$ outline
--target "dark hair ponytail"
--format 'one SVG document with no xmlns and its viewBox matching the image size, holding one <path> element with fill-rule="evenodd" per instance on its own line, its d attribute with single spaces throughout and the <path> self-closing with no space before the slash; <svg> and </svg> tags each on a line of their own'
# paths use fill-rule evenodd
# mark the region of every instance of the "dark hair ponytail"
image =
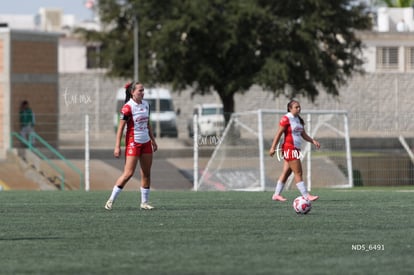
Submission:
<svg viewBox="0 0 414 275">
<path fill-rule="evenodd" d="M 131 82 L 127 83 L 124 87 L 125 87 L 125 99 L 124 103 L 126 103 L 130 100 L 131 96 L 131 92 L 133 91 L 133 87 L 135 86 L 135 82 Z"/>
<path fill-rule="evenodd" d="M 287 105 L 287 112 L 290 112 L 291 106 L 292 108 L 293 103 L 300 103 L 296 100 L 293 99 L 289 101 Z M 306 125 L 305 124 L 305 123 L 301 116 L 299 114 L 298 116 L 299 120 L 302 126 Z"/>
<path fill-rule="evenodd" d="M 301 116 L 299 114 L 298 116 L 299 120 L 302 126 L 306 125 L 305 124 L 305 123 Z"/>
</svg>

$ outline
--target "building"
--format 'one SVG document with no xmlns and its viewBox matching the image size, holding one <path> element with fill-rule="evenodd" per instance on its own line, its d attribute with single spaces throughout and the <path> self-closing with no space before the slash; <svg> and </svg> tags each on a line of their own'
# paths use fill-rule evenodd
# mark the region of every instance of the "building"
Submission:
<svg viewBox="0 0 414 275">
<path fill-rule="evenodd" d="M 373 31 L 363 32 L 359 34 L 366 47 L 363 54 L 366 61 L 365 66 L 365 70 L 370 73 L 384 73 L 388 72 L 401 73 L 410 73 L 414 72 L 414 29 L 413 8 L 390 8 L 380 7 L 377 12 L 377 20 Z"/>
<path fill-rule="evenodd" d="M 19 117 L 19 108 L 22 101 L 27 100 L 35 113 L 36 117 L 36 132 L 44 138 L 49 143 L 56 145 L 58 133 L 57 114 L 59 112 L 58 103 L 58 93 L 59 81 L 57 53 L 58 51 L 58 34 L 30 31 L 12 30 L 4 26 L 0 31 L 0 123 L 1 127 L 0 144 L 0 158 L 4 158 L 10 145 L 11 139 L 11 132 L 20 132 Z"/>
</svg>

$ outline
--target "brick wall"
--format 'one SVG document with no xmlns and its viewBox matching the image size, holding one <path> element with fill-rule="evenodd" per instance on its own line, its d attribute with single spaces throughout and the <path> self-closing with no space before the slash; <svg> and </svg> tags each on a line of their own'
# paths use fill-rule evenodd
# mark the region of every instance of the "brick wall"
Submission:
<svg viewBox="0 0 414 275">
<path fill-rule="evenodd" d="M 19 117 L 18 113 L 22 100 L 28 100 L 30 106 L 35 114 L 36 123 L 35 127 L 36 133 L 50 143 L 57 144 L 58 130 L 58 115 L 59 111 L 58 108 L 56 94 L 58 88 L 57 84 L 37 83 L 19 83 L 10 85 L 13 93 L 11 100 L 11 104 L 13 112 L 11 118 L 12 131 L 20 132 Z"/>
<path fill-rule="evenodd" d="M 58 56 L 57 49 L 58 51 L 57 45 L 55 41 L 30 40 L 28 41 L 16 40 L 12 40 L 11 44 L 12 50 L 12 56 L 11 60 L 12 66 L 12 73 L 17 74 L 26 74 L 30 73 L 37 74 L 56 74 L 58 64 L 57 60 Z"/>
<path fill-rule="evenodd" d="M 18 114 L 21 102 L 26 99 L 35 114 L 36 120 L 35 131 L 43 138 L 52 145 L 58 145 L 58 116 L 59 112 L 58 97 L 58 80 L 58 37 L 47 33 L 19 32 L 11 32 L 11 42 L 10 81 L 11 98 L 10 102 L 11 114 L 11 130 L 18 131 L 20 127 Z"/>
</svg>

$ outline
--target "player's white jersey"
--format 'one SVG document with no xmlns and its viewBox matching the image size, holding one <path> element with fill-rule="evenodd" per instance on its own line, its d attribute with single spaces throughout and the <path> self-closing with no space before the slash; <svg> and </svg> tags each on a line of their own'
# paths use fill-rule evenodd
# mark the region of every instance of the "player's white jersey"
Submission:
<svg viewBox="0 0 414 275">
<path fill-rule="evenodd" d="M 300 149 L 301 147 L 302 140 L 302 136 L 301 136 L 304 129 L 303 125 L 300 122 L 299 118 L 294 116 L 289 112 L 281 118 L 279 125 L 285 127 L 286 129 L 284 133 L 284 140 L 283 149 Z"/>
<path fill-rule="evenodd" d="M 147 143 L 150 139 L 148 125 L 149 121 L 150 109 L 149 103 L 143 99 L 141 104 L 136 103 L 134 100 L 130 99 L 123 107 L 121 111 L 121 119 L 127 121 L 127 126 L 126 137 L 127 143 L 134 141 L 138 143 Z"/>
</svg>

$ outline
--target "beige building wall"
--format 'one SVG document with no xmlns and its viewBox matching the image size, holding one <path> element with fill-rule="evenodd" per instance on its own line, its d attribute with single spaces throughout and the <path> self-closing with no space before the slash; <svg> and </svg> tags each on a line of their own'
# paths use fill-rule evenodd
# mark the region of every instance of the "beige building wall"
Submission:
<svg viewBox="0 0 414 275">
<path fill-rule="evenodd" d="M 3 126 L 4 124 L 4 92 L 3 85 L 0 85 L 0 107 L 1 105 L 0 112 L 0 125 Z M 3 75 L 4 73 L 4 64 L 2 61 L 4 54 L 4 41 L 2 40 L 0 40 L 0 75 Z M 3 148 L 5 140 L 4 139 L 4 135 L 0 135 L 0 148 Z"/>
<path fill-rule="evenodd" d="M 9 143 L 10 132 L 9 130 L 10 126 L 9 121 L 10 116 L 9 109 L 10 111 L 9 100 L 10 96 L 9 89 L 9 35 L 7 31 L 0 29 L 0 159 L 5 158 L 7 150 Z"/>
</svg>

